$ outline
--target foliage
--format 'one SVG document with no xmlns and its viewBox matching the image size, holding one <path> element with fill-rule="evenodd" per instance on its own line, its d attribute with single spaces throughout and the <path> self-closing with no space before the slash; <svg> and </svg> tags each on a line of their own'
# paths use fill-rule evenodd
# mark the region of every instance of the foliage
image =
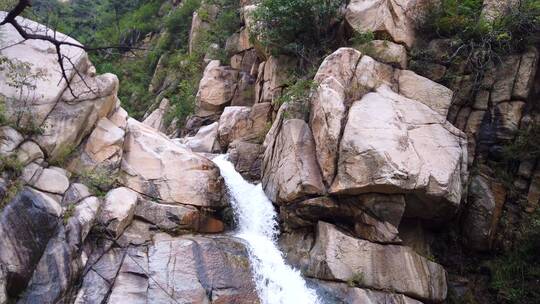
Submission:
<svg viewBox="0 0 540 304">
<path fill-rule="evenodd" d="M 370 42 L 375 39 L 375 34 L 372 32 L 366 32 L 358 33 L 360 32 L 355 32 L 355 34 L 349 39 L 349 43 L 354 46 L 358 46 Z"/>
<path fill-rule="evenodd" d="M 74 215 L 75 207 L 76 207 L 75 204 L 69 204 L 64 211 L 63 216 L 63 222 L 64 226 L 68 224 L 69 218 L 70 218 Z"/>
<path fill-rule="evenodd" d="M 254 24 L 252 31 L 252 36 L 261 43 L 264 48 L 282 53 L 289 53 L 308 58 L 308 54 L 322 49 L 332 41 L 331 33 L 332 25 L 336 24 L 339 14 L 339 8 L 345 1 L 325 0 L 260 0 L 257 9 L 253 12 Z"/>
<path fill-rule="evenodd" d="M 488 266 L 491 272 L 491 278 L 490 287 L 496 292 L 500 302 L 509 303 L 535 303 L 540 297 L 540 291 L 537 287 L 540 281 L 540 257 L 537 252 L 540 252 L 540 210 L 528 217 L 521 229 L 524 236 L 516 249 L 497 257 L 489 262 Z"/>
<path fill-rule="evenodd" d="M 482 13 L 483 0 L 442 0 L 440 4 L 433 4 L 419 27 L 420 31 L 428 38 L 451 38 L 459 42 L 455 44 L 455 53 L 453 59 L 457 56 L 468 58 L 478 66 L 488 61 L 496 60 L 498 56 L 523 51 L 528 46 L 540 41 L 540 2 L 536 0 L 526 0 L 520 1 L 519 5 L 512 8 L 507 12 L 491 21 L 487 20 Z"/>
<path fill-rule="evenodd" d="M 16 155 L 12 155 L 8 156 L 0 156 L 0 172 L 7 172 L 11 174 L 11 175 L 18 176 L 20 175 L 22 171 L 24 166 L 18 159 Z"/>
<path fill-rule="evenodd" d="M 540 124 L 536 123 L 532 123 L 532 124 L 526 127 L 519 129 L 516 134 L 515 140 L 511 143 L 503 148 L 503 157 L 506 161 L 519 162 L 529 160 L 534 160 L 540 157 Z"/>
<path fill-rule="evenodd" d="M 72 155 L 76 148 L 74 145 L 67 144 L 60 147 L 57 152 L 55 157 L 48 160 L 49 164 L 53 166 L 63 167 L 66 164 L 70 157 Z"/>
<path fill-rule="evenodd" d="M 117 180 L 118 176 L 110 171 L 104 168 L 97 167 L 96 169 L 82 171 L 78 175 L 79 182 L 85 184 L 89 188 L 92 193 L 98 197 L 104 197 L 107 191 L 113 188 Z"/>
<path fill-rule="evenodd" d="M 22 181 L 18 179 L 15 179 L 9 183 L 6 189 L 4 196 L 0 202 L 0 210 L 8 204 L 22 189 L 24 185 Z"/>
<path fill-rule="evenodd" d="M 355 272 L 347 281 L 347 283 L 349 287 L 358 287 L 363 285 L 365 280 L 365 276 L 363 272 Z"/>
<path fill-rule="evenodd" d="M 443 0 L 430 6 L 426 15 L 419 23 L 418 29 L 426 39 L 443 38 L 448 38 L 453 41 L 443 64 L 463 64 L 466 69 L 472 72 L 473 86 L 471 93 L 473 96 L 480 89 L 482 81 L 486 72 L 501 62 L 503 56 L 514 53 L 521 53 L 530 45 L 540 42 L 540 2 L 536 0 L 521 0 L 518 5 L 490 21 L 482 14 L 483 0 Z M 416 59 L 422 60 L 418 54 L 425 54 L 417 51 Z"/>
</svg>

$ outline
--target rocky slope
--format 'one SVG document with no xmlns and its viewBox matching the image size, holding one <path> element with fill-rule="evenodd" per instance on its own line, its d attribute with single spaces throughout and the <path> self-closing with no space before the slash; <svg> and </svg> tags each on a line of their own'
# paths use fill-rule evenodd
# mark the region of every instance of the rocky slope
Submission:
<svg viewBox="0 0 540 304">
<path fill-rule="evenodd" d="M 12 68 L 0 69 L 0 92 L 12 121 L 0 127 L 0 154 L 3 166 L 0 194 L 4 203 L 0 216 L 0 303 L 261 303 L 245 242 L 231 235 L 234 228 L 229 193 L 217 166 L 211 161 L 216 154 L 226 153 L 245 179 L 260 183 L 279 213 L 281 232 L 279 243 L 288 263 L 299 269 L 324 303 L 441 303 L 475 291 L 466 274 L 458 275 L 457 266 L 466 259 L 445 245 L 451 232 L 459 234 L 459 249 L 472 255 L 512 246 L 514 229 L 522 216 L 536 211 L 540 197 L 540 172 L 535 160 L 521 163 L 512 181 L 523 202 L 498 180 L 490 161 L 499 159 L 502 147 L 514 139 L 518 131 L 538 122 L 535 106 L 538 98 L 538 50 L 531 48 L 525 53 L 504 57 L 500 65 L 489 70 L 479 93 L 470 101 L 473 77 L 465 71 L 447 87 L 438 83 L 453 67 L 434 62 L 415 72 L 408 69 L 412 45 L 421 44 L 436 58 L 443 58 L 447 40 L 419 41 L 412 18 L 422 6 L 419 1 L 354 1 L 343 8 L 344 25 L 351 31 L 384 33 L 387 41 L 372 40 L 368 48 L 340 47 L 324 58 L 313 79 L 314 85 L 306 102 L 278 102 L 287 85 L 287 70 L 297 64 L 293 57 L 270 55 L 248 36 L 254 5 L 242 0 L 242 28 L 227 40 L 230 66 L 208 57 L 196 98 L 198 107 L 181 133 L 164 119 L 170 105 L 166 98 L 141 123 L 128 115 L 117 96 L 119 81 L 113 74 L 98 75 L 86 53 L 73 46 L 62 50 L 75 69 L 69 70 L 69 84 L 62 81 L 56 57 L 46 42 L 30 40 L 19 43 L 20 37 L 10 25 L 2 25 L 1 56 L 25 67 L 32 84 L 17 84 Z M 207 21 L 194 16 L 190 36 L 192 42 L 205 27 Z M 497 15 L 498 3 L 486 3 L 486 15 Z M 46 32 L 46 27 L 25 19 L 25 25 Z M 59 33 L 61 39 L 72 39 Z"/>
</svg>

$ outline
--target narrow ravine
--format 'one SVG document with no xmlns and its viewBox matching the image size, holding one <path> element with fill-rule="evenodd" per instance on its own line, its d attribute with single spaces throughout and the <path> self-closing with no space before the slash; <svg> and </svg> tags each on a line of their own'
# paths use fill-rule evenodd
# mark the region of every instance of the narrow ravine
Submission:
<svg viewBox="0 0 540 304">
<path fill-rule="evenodd" d="M 233 164 L 228 161 L 226 155 L 221 155 L 212 160 L 220 169 L 230 195 L 231 203 L 234 210 L 238 225 L 236 236 L 246 241 L 260 299 L 263 304 L 315 304 L 320 303 L 315 291 L 307 287 L 305 281 L 301 276 L 300 272 L 287 265 L 282 254 L 278 248 L 276 242 L 278 233 L 277 214 L 270 200 L 266 197 L 261 184 L 254 185 L 244 180 L 242 176 L 236 171 Z"/>
</svg>

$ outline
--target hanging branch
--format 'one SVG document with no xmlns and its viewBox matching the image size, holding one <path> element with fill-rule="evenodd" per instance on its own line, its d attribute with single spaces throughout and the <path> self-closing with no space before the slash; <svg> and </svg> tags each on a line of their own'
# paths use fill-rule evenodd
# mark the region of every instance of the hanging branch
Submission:
<svg viewBox="0 0 540 304">
<path fill-rule="evenodd" d="M 66 46 L 75 47 L 83 50 L 89 52 L 112 49 L 124 50 L 129 49 L 127 50 L 139 49 L 129 46 L 115 46 L 93 47 L 87 47 L 81 44 L 56 39 L 56 31 L 53 31 L 55 35 L 51 36 L 44 34 L 38 34 L 34 32 L 30 32 L 17 21 L 17 17 L 21 15 L 24 11 L 26 9 L 32 6 L 31 0 L 19 0 L 17 4 L 6 16 L 3 21 L 0 22 L 0 26 L 8 24 L 12 25 L 19 34 L 24 40 L 22 41 L 31 40 L 39 40 L 46 41 L 52 44 L 55 48 L 58 63 L 61 69 L 62 79 L 66 81 L 68 87 L 73 97 L 77 98 L 71 85 L 71 81 L 68 77 L 67 70 L 64 63 L 64 59 L 68 59 L 71 64 L 73 69 L 79 74 L 78 70 L 71 60 L 62 54 L 61 47 Z M 87 85 L 88 89 L 92 90 L 88 85 Z"/>
</svg>

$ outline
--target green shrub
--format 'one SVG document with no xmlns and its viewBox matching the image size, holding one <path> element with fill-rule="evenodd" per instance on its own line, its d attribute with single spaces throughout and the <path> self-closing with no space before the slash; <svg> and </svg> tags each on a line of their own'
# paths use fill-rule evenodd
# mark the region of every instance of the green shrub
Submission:
<svg viewBox="0 0 540 304">
<path fill-rule="evenodd" d="M 92 193 L 98 197 L 104 197 L 107 191 L 113 188 L 117 181 L 118 175 L 113 173 L 109 170 L 102 168 L 98 167 L 92 170 L 87 170 L 79 173 L 78 176 L 79 182 L 85 184 L 89 188 Z"/>
<path fill-rule="evenodd" d="M 331 34 L 331 27 L 338 17 L 339 8 L 345 1 L 325 0 L 261 0 L 258 4 L 258 8 L 254 11 L 253 15 L 255 22 L 255 28 L 252 29 L 252 34 L 261 43 L 264 48 L 274 51 L 304 56 L 322 49 L 332 40 Z"/>
<path fill-rule="evenodd" d="M 177 49 L 181 49 L 187 52 L 187 48 L 189 41 L 189 36 L 192 20 L 193 13 L 199 8 L 201 4 L 201 0 L 188 0 L 183 2 L 181 6 L 172 12 L 165 20 L 164 24 L 167 31 L 169 33 L 172 35 L 171 47 Z"/>
<path fill-rule="evenodd" d="M 536 43 L 540 40 L 540 2 L 536 0 L 524 0 L 501 16 L 492 21 L 487 21 L 482 14 L 483 0 L 443 0 L 439 3 L 434 4 L 429 8 L 426 17 L 419 23 L 419 30 L 428 38 L 452 38 L 462 42 L 455 47 L 465 56 L 476 51 L 493 52 L 498 55 L 522 51 L 529 45 Z M 488 53 L 486 59 L 494 59 Z"/>
<path fill-rule="evenodd" d="M 365 276 L 363 272 L 356 272 L 358 273 L 354 273 L 347 281 L 348 286 L 351 287 L 357 287 L 362 286 L 365 282 Z"/>
<path fill-rule="evenodd" d="M 0 172 L 7 172 L 16 177 L 20 175 L 24 167 L 24 163 L 23 165 L 18 159 L 16 155 L 11 155 L 9 156 L 0 156 Z"/>
<path fill-rule="evenodd" d="M 491 274 L 490 286 L 497 294 L 499 302 L 504 303 L 529 304 L 536 303 L 540 297 L 540 289 L 537 288 L 540 281 L 540 257 L 538 254 L 540 251 L 540 210 L 529 216 L 520 229 L 523 236 L 515 249 L 497 257 L 489 262 L 487 265 L 490 270 Z"/>
</svg>

